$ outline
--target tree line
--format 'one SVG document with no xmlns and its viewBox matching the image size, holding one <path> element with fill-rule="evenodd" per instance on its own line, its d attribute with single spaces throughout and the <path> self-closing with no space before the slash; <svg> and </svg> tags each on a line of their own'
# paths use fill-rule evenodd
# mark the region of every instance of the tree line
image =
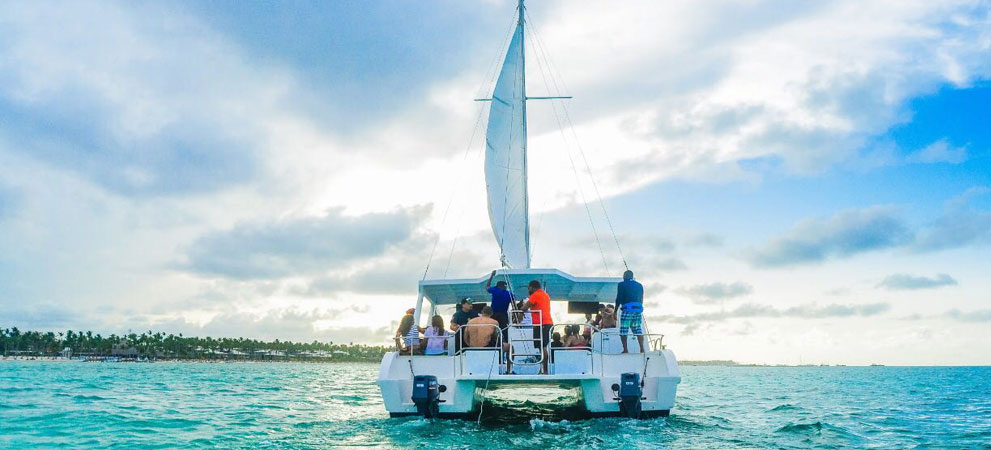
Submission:
<svg viewBox="0 0 991 450">
<path fill-rule="evenodd" d="M 5 356 L 55 356 L 96 357 L 119 356 L 149 359 L 208 359 L 285 360 L 368 361 L 380 361 L 384 353 L 392 350 L 387 347 L 313 341 L 308 343 L 276 340 L 269 342 L 246 338 L 221 338 L 188 336 L 148 331 L 140 333 L 112 334 L 105 336 L 98 333 L 68 330 L 64 332 L 21 331 L 16 327 L 0 329 L 0 348 Z"/>
</svg>

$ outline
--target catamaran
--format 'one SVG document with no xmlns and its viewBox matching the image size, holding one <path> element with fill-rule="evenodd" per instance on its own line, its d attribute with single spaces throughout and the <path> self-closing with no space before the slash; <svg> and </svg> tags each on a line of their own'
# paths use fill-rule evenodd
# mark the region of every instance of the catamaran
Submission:
<svg viewBox="0 0 991 450">
<path fill-rule="evenodd" d="M 494 347 L 472 347 L 454 344 L 469 327 L 495 325 L 465 325 L 449 339 L 446 354 L 426 356 L 395 350 L 384 355 L 377 382 L 386 408 L 392 417 L 419 416 L 430 418 L 480 418 L 488 391 L 542 385 L 575 389 L 577 405 L 586 417 L 617 416 L 640 418 L 667 416 L 673 407 L 681 373 L 674 353 L 663 345 L 663 335 L 630 334 L 628 353 L 623 353 L 618 328 L 591 329 L 591 341 L 587 347 L 552 347 L 538 330 L 542 321 L 515 309 L 510 312 L 504 343 L 502 330 L 493 333 L 497 341 Z M 567 302 L 571 311 L 596 311 L 598 304 L 615 302 L 620 278 L 574 276 L 556 269 L 531 268 L 530 230 L 527 179 L 527 100 L 552 98 L 526 96 L 525 32 L 528 28 L 523 0 L 519 0 L 513 33 L 496 84 L 488 101 L 490 106 L 486 134 L 485 172 L 489 217 L 493 233 L 499 246 L 501 267 L 493 277 L 506 282 L 507 289 L 519 298 L 533 279 L 539 282 L 552 301 Z M 420 280 L 413 324 L 420 324 L 424 310 L 432 317 L 439 306 L 458 304 L 464 297 L 485 298 L 488 275 L 477 278 Z M 588 324 L 557 323 L 553 329 Z"/>
</svg>

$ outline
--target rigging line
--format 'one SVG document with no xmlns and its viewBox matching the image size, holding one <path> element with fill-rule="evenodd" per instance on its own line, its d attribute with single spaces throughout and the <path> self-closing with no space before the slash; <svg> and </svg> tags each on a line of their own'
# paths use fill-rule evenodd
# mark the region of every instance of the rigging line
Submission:
<svg viewBox="0 0 991 450">
<path fill-rule="evenodd" d="M 484 97 L 487 93 L 483 90 L 488 86 L 492 86 L 499 72 L 499 61 L 505 56 L 509 43 L 514 35 L 517 13 L 514 12 L 512 21 L 511 21 L 506 33 L 503 33 L 506 37 L 498 48 L 494 58 L 490 62 L 486 71 L 485 74 L 489 74 L 489 82 L 483 81 L 476 93 L 477 93 L 476 97 Z"/>
<path fill-rule="evenodd" d="M 606 220 L 615 244 L 620 255 L 625 268 L 629 271 L 629 266 L 626 260 L 610 217 L 594 176 L 591 169 L 572 121 L 570 115 L 567 103 L 561 105 L 564 112 L 566 122 L 571 130 L 573 136 L 577 147 L 584 163 L 597 198 Z M 554 76 L 554 70 L 558 70 L 555 63 L 547 54 L 545 45 L 541 36 L 533 24 L 532 20 L 528 20 L 535 42 L 547 63 L 551 78 L 556 90 L 560 90 Z M 568 87 L 561 76 L 561 86 Z"/>
<path fill-rule="evenodd" d="M 565 146 L 565 151 L 571 164 L 572 170 L 575 177 L 577 187 L 579 192 L 595 239 L 605 268 L 606 272 L 610 272 L 609 266 L 600 240 L 594 222 L 588 202 L 585 196 L 580 177 L 573 157 L 568 146 L 567 139 L 561 119 L 554 102 L 551 102 L 552 109 L 559 127 Z M 535 52 L 538 67 L 545 85 L 549 88 L 550 86 L 547 82 L 547 78 L 544 65 L 541 59 L 541 52 Z"/>
<path fill-rule="evenodd" d="M 461 211 L 457 219 L 457 225 L 450 249 L 447 263 L 445 267 L 444 274 L 442 278 L 446 279 L 453 260 L 453 256 L 457 243 L 459 239 L 465 213 L 465 208 L 461 208 Z M 485 146 L 478 146 L 478 150 L 475 154 L 475 160 L 482 153 L 481 149 L 485 148 Z M 476 130 L 478 126 L 478 122 L 476 122 Z M 481 115 L 479 117 L 480 120 Z"/>
<path fill-rule="evenodd" d="M 544 211 L 548 201 L 547 196 L 544 196 L 541 201 L 539 207 L 536 211 L 538 211 L 536 223 L 531 232 L 531 236 L 538 235 L 542 222 L 545 216 Z M 534 252 L 534 240 L 530 239 L 530 248 L 529 255 L 532 262 Z M 525 23 L 530 24 L 531 19 L 528 13 L 525 14 L 527 19 Z M 535 45 L 531 47 L 534 48 L 533 55 L 538 56 Z M 540 61 L 537 57 L 538 67 L 540 67 Z M 545 85 L 546 87 L 546 80 Z"/>
<path fill-rule="evenodd" d="M 499 48 L 485 73 L 491 74 L 487 82 L 484 78 L 480 84 L 477 92 L 481 92 L 486 85 L 491 85 L 497 73 L 498 62 L 503 53 L 503 49 L 508 46 L 508 42 L 512 36 L 511 32 Z M 470 139 L 462 159 L 462 164 L 466 161 L 478 129 L 484 110 L 484 106 L 480 106 L 478 112 Z M 461 184 L 466 175 L 466 171 L 462 170 L 455 185 L 457 187 L 453 191 L 444 212 L 441 223 L 441 229 L 446 222 L 447 215 L 454 200 L 460 189 L 457 189 Z M 421 280 L 426 278 L 438 245 L 442 236 L 439 232 L 433 246 Z M 463 218 L 463 209 L 459 219 L 459 225 L 456 233 L 460 233 L 460 218 Z M 458 236 L 456 234 L 452 247 L 451 253 L 453 256 L 454 246 Z M 445 271 L 445 278 L 450 266 L 450 258 Z M 514 20 L 517 14 L 514 13 Z M 512 30 L 513 26 L 508 29 Z M 511 23 L 515 24 L 515 20 Z"/>
<path fill-rule="evenodd" d="M 462 165 L 466 162 L 472 145 L 474 141 L 484 108 L 480 106 L 470 139 L 463 155 L 461 163 Z M 438 234 L 433 245 L 421 280 L 426 279 L 427 275 L 438 245 L 440 241 L 442 233 L 438 231 Z M 451 194 L 442 216 L 441 229 L 446 222 L 447 217 L 454 200 L 460 189 L 455 189 Z M 465 177 L 465 171 L 462 170 L 455 185 L 460 186 Z"/>
</svg>

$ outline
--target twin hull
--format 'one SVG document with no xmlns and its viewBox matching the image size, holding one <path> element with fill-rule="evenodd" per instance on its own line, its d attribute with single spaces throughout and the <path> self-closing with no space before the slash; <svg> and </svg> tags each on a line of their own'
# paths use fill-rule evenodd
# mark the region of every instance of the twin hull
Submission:
<svg viewBox="0 0 991 450">
<path fill-rule="evenodd" d="M 412 356 L 389 352 L 383 358 L 377 383 L 380 388 L 386 408 L 393 417 L 421 414 L 413 400 L 413 376 L 430 375 L 436 377 L 440 390 L 437 411 L 440 418 L 474 418 L 478 416 L 485 388 L 511 389 L 516 386 L 549 385 L 577 388 L 579 393 L 579 403 L 588 417 L 611 416 L 627 416 L 645 418 L 668 415 L 674 404 L 677 388 L 681 378 L 676 358 L 670 350 L 656 350 L 645 353 L 615 354 L 594 353 L 586 349 L 555 349 L 554 362 L 548 365 L 549 374 L 527 375 L 505 374 L 506 366 L 499 363 L 499 356 L 496 350 L 473 350 L 450 356 Z M 618 389 L 623 374 L 637 374 L 637 379 L 642 381 L 642 391 L 637 414 L 631 414 L 622 407 Z M 528 399 L 538 402 L 542 399 Z"/>
</svg>

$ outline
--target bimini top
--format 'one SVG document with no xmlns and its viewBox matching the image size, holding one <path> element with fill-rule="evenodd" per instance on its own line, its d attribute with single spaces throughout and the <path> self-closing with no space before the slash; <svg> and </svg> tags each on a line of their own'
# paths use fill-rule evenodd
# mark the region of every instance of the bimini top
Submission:
<svg viewBox="0 0 991 450">
<path fill-rule="evenodd" d="M 613 303 L 616 299 L 617 285 L 623 279 L 616 277 L 576 277 L 556 269 L 500 269 L 491 283 L 495 285 L 498 281 L 507 281 L 517 299 L 522 299 L 528 296 L 527 286 L 531 280 L 539 280 L 553 301 Z M 488 279 L 487 275 L 479 278 L 432 280 L 423 280 L 419 282 L 419 291 L 435 305 L 457 304 L 463 297 L 471 297 L 477 300 L 487 301 L 489 295 L 485 289 L 485 284 Z"/>
</svg>

